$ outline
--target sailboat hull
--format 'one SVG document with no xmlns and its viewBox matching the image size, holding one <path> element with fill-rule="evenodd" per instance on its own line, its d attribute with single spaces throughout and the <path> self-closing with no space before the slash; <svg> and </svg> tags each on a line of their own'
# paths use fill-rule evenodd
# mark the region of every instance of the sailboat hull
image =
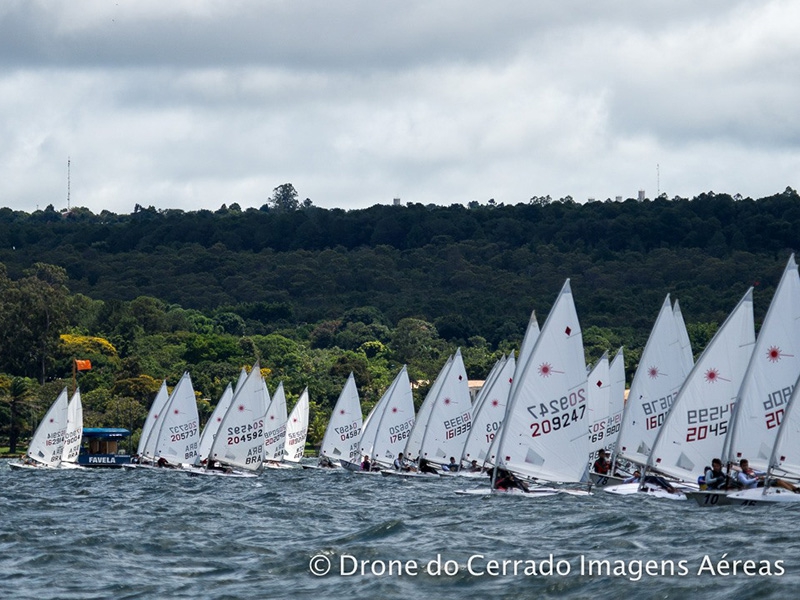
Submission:
<svg viewBox="0 0 800 600">
<path fill-rule="evenodd" d="M 795 503 L 800 502 L 800 495 L 785 489 L 772 487 L 765 490 L 763 487 L 737 491 L 704 491 L 688 493 L 689 497 L 693 499 L 701 506 L 723 506 L 727 505 L 748 506 Z"/>
<path fill-rule="evenodd" d="M 501 496 L 516 496 L 528 498 L 535 498 L 551 496 L 562 494 L 577 496 L 590 496 L 592 493 L 585 490 L 554 488 L 548 487 L 534 488 L 527 492 L 517 489 L 502 490 L 487 488 L 483 488 L 455 490 L 456 495 L 469 495 L 488 496 L 492 495 Z"/>
<path fill-rule="evenodd" d="M 644 488 L 640 489 L 639 483 L 629 483 L 601 488 L 606 492 L 614 495 L 633 496 L 638 495 L 644 497 L 648 496 L 651 497 L 683 501 L 688 500 L 686 495 L 683 491 L 672 492 L 646 484 Z"/>
</svg>

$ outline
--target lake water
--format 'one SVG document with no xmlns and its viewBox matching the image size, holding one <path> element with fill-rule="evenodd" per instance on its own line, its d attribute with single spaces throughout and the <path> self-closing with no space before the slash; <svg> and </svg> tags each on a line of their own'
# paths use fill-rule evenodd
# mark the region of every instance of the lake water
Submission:
<svg viewBox="0 0 800 600">
<path fill-rule="evenodd" d="M 696 504 L 643 497 L 618 497 L 599 492 L 590 497 L 555 496 L 535 499 L 516 496 L 458 496 L 453 490 L 488 484 L 463 478 L 420 481 L 313 470 L 268 471 L 256 479 L 193 477 L 178 472 L 108 470 L 36 472 L 10 470 L 6 461 L 0 461 L 0 599 L 212 598 L 223 599 L 320 598 L 453 599 L 514 598 L 790 598 L 800 585 L 800 544 L 796 544 L 800 506 L 699 508 Z M 330 563 L 330 573 L 318 577 L 311 570 L 325 570 Z"/>
</svg>

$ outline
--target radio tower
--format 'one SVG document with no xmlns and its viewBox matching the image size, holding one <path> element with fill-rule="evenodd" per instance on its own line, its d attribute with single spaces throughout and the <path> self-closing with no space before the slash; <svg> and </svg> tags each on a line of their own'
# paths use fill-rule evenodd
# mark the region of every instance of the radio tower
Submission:
<svg viewBox="0 0 800 600">
<path fill-rule="evenodd" d="M 68 157 L 68 163 L 67 184 L 67 210 L 69 213 L 70 207 L 70 157 Z"/>
</svg>

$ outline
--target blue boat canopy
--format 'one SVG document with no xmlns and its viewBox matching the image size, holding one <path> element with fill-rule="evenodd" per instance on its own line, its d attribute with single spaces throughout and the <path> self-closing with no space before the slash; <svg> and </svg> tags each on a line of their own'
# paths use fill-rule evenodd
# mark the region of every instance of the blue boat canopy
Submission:
<svg viewBox="0 0 800 600">
<path fill-rule="evenodd" d="M 128 437 L 132 434 L 129 430 L 121 428 L 83 428 L 83 438 L 86 439 L 96 438 L 109 439 L 119 439 Z"/>
</svg>

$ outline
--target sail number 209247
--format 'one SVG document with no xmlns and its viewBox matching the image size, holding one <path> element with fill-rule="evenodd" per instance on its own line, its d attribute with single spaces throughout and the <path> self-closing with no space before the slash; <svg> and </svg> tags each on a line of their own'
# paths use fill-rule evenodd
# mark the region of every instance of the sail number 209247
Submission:
<svg viewBox="0 0 800 600">
<path fill-rule="evenodd" d="M 537 420 L 530 425 L 532 437 L 538 437 L 569 426 L 578 422 L 584 418 L 586 406 L 586 397 L 585 390 L 581 388 L 559 399 L 552 400 L 548 403 L 541 403 L 537 406 L 531 406 L 527 407 L 528 412 Z"/>
</svg>

